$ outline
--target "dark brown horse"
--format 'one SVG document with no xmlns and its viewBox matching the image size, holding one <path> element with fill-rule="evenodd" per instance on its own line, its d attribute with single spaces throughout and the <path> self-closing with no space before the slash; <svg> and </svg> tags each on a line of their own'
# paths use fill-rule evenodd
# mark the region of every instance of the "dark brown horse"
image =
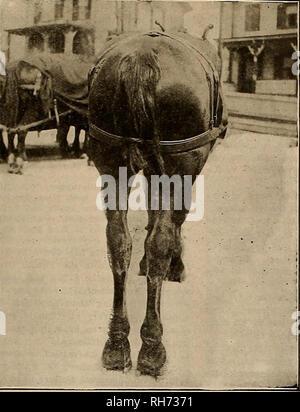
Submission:
<svg viewBox="0 0 300 412">
<path fill-rule="evenodd" d="M 151 176 L 165 174 L 169 177 L 191 175 L 194 182 L 205 164 L 217 136 L 221 134 L 222 126 L 226 124 L 218 81 L 218 58 L 214 49 L 206 40 L 195 39 L 186 34 L 150 33 L 123 38 L 111 43 L 101 56 L 90 76 L 90 90 L 89 101 L 90 129 L 89 148 L 90 154 L 100 174 L 113 176 L 119 188 L 119 167 L 127 167 L 128 179 L 142 170 L 150 186 Z M 166 360 L 166 352 L 162 341 L 163 329 L 160 314 L 161 291 L 163 280 L 181 281 L 184 267 L 182 259 L 181 227 L 187 216 L 188 208 L 175 209 L 174 191 L 171 191 L 171 210 L 163 210 L 160 204 L 159 210 L 148 210 L 148 222 L 144 256 L 140 265 L 142 274 L 147 277 L 147 306 L 145 319 L 141 328 L 142 347 L 139 353 L 137 368 L 143 374 L 158 377 Z M 126 281 L 131 258 L 132 242 L 127 223 L 127 211 L 121 206 L 117 195 L 116 210 L 106 209 L 108 256 L 114 279 L 113 311 L 107 340 L 102 357 L 104 368 L 123 371 L 131 367 L 130 345 L 128 339 L 130 327 L 126 307 Z"/>
<path fill-rule="evenodd" d="M 3 137 L 1 129 L 0 131 L 0 162 L 5 161 L 8 155 L 8 152 L 3 140 Z M 4 91 L 5 81 L 5 76 L 1 75 L 0 76 L 0 104 L 1 106 L 1 101 L 2 95 Z"/>
</svg>

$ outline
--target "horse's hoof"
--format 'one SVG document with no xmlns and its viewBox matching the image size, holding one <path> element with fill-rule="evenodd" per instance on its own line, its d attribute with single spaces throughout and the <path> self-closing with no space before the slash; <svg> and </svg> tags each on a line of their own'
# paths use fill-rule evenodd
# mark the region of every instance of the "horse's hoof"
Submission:
<svg viewBox="0 0 300 412">
<path fill-rule="evenodd" d="M 19 175 L 23 175 L 23 170 L 21 168 L 17 168 L 14 170 L 14 174 Z"/>
<path fill-rule="evenodd" d="M 106 342 L 103 352 L 102 357 L 102 361 L 103 367 L 108 370 L 123 371 L 124 373 L 129 371 L 132 367 L 132 363 L 130 353 L 130 346 L 129 342 L 127 338 L 118 341 L 114 341 L 110 339 Z"/>
<path fill-rule="evenodd" d="M 73 150 L 71 152 L 71 157 L 74 158 L 78 159 L 82 157 L 80 157 L 81 155 L 81 153 L 79 151 Z"/>
<path fill-rule="evenodd" d="M 17 157 L 14 170 L 14 174 L 22 175 L 23 173 L 23 168 L 24 162 L 22 158 L 18 157 Z"/>
<path fill-rule="evenodd" d="M 148 345 L 143 343 L 138 357 L 137 370 L 143 375 L 147 375 L 151 376 L 155 378 L 159 377 L 162 373 L 166 360 L 166 351 L 162 343 L 160 343 L 157 345 Z"/>
<path fill-rule="evenodd" d="M 14 165 L 16 160 L 15 156 L 12 152 L 11 155 L 10 153 L 7 159 L 7 162 L 9 166 Z"/>
<path fill-rule="evenodd" d="M 14 174 L 17 166 L 16 165 L 15 159 L 16 161 L 14 154 L 10 154 L 8 157 L 7 161 L 8 163 L 8 173 L 13 174 Z"/>
</svg>

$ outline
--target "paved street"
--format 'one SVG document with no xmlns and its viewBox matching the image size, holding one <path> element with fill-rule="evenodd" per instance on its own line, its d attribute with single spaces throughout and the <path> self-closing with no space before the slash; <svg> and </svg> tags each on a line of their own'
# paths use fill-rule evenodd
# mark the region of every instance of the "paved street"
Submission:
<svg viewBox="0 0 300 412">
<path fill-rule="evenodd" d="M 0 387 L 87 388 L 176 388 L 189 387 L 200 388 L 290 386 L 296 384 L 296 337 L 291 334 L 292 314 L 296 309 L 296 197 L 297 149 L 290 138 L 232 131 L 227 139 L 219 144 L 212 153 L 205 168 L 205 218 L 199 222 L 186 222 L 183 231 L 185 246 L 184 257 L 187 275 L 185 283 L 163 283 L 162 315 L 168 360 L 165 374 L 156 381 L 149 377 L 137 376 L 135 369 L 140 343 L 139 331 L 145 313 L 146 291 L 145 279 L 137 276 L 139 262 L 142 256 L 146 221 L 146 212 L 129 212 L 129 220 L 134 246 L 128 284 L 128 308 L 131 325 L 130 339 L 134 367 L 129 373 L 107 372 L 101 368 L 101 353 L 105 342 L 112 301 L 112 277 L 106 256 L 105 223 L 104 214 L 96 209 L 96 187 L 97 171 L 82 160 L 35 159 L 26 164 L 23 176 L 8 175 L 6 165 L 0 165 L 0 310 L 7 315 L 7 336 L 0 336 Z M 32 134 L 29 143 L 54 142 L 53 134 L 38 141 Z"/>
</svg>

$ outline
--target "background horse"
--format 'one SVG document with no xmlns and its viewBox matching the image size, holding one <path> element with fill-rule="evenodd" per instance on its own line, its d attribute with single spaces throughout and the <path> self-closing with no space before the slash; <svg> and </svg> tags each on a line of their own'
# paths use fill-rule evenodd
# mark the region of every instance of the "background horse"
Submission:
<svg viewBox="0 0 300 412">
<path fill-rule="evenodd" d="M 0 105 L 0 109 L 1 123 L 11 128 L 22 126 L 48 119 L 51 112 L 53 120 L 47 122 L 39 126 L 29 129 L 39 131 L 57 128 L 57 137 L 62 157 L 69 157 L 71 151 L 68 145 L 67 137 L 70 126 L 75 126 L 75 137 L 72 149 L 76 157 L 81 157 L 79 137 L 81 129 L 87 130 L 88 125 L 87 116 L 74 110 L 70 110 L 70 106 L 66 103 L 56 94 L 55 89 L 57 79 L 52 78 L 51 73 L 40 70 L 34 65 L 22 60 L 21 61 L 13 63 L 7 67 L 7 76 L 4 87 L 3 98 Z M 16 149 L 14 143 L 16 132 L 8 133 L 8 156 L 9 172 L 18 174 L 22 173 L 23 163 L 26 158 L 25 147 L 26 131 L 18 131 L 18 144 Z M 58 125 L 57 120 L 57 115 L 69 111 L 68 116 L 60 117 Z M 83 76 L 87 77 L 87 68 Z M 57 102 L 55 106 L 53 104 L 54 100 Z M 56 116 L 54 116 L 54 108 L 56 112 Z M 40 60 L 36 59 L 41 65 Z"/>
<path fill-rule="evenodd" d="M 3 137 L 1 129 L 0 132 L 0 162 L 3 161 L 5 161 L 8 155 L 8 152 L 3 140 Z M 4 91 L 5 81 L 5 76 L 1 75 L 0 76 L 0 108 L 1 106 L 1 99 Z"/>
<path fill-rule="evenodd" d="M 90 129 L 89 147 L 90 155 L 101 175 L 112 175 L 119 186 L 119 167 L 127 167 L 128 179 L 142 170 L 150 186 L 151 176 L 165 174 L 170 177 L 174 175 L 192 175 L 193 182 L 201 171 L 209 155 L 213 141 L 190 150 L 186 149 L 176 153 L 162 152 L 160 141 L 176 141 L 198 135 L 208 130 L 212 120 L 212 109 L 211 80 L 205 67 L 205 60 L 197 51 L 202 50 L 215 67 L 219 67 L 218 57 L 214 49 L 207 41 L 199 40 L 183 34 L 174 37 L 161 33 L 122 38 L 114 42 L 102 54 L 90 77 L 89 111 Z M 148 222 L 144 256 L 140 265 L 141 271 L 147 278 L 147 306 L 145 319 L 141 328 L 142 347 L 139 353 L 137 368 L 143 374 L 158 377 L 166 360 L 166 353 L 162 340 L 163 330 L 160 313 L 161 288 L 164 279 L 181 281 L 184 268 L 182 260 L 181 228 L 189 209 L 175 210 L 174 205 L 175 200 L 174 191 L 171 191 L 171 210 L 148 210 Z M 107 340 L 102 357 L 104 368 L 125 371 L 131 367 L 130 345 L 128 339 L 130 327 L 126 307 L 126 280 L 131 257 L 132 241 L 127 224 L 127 210 L 121 210 L 118 195 L 116 210 L 107 209 L 107 239 L 109 260 L 114 279 L 113 311 Z M 216 110 L 217 124 L 222 122 L 222 105 L 220 101 Z M 150 141 L 154 144 L 143 144 Z"/>
</svg>

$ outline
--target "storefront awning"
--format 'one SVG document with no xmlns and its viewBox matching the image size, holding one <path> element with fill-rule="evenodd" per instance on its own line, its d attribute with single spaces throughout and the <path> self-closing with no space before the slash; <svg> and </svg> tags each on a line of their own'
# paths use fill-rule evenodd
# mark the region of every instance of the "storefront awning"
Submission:
<svg viewBox="0 0 300 412">
<path fill-rule="evenodd" d="M 89 26 L 81 24 L 65 23 L 54 23 L 52 24 L 36 25 L 28 27 L 18 28 L 5 30 L 11 34 L 23 36 L 26 35 L 30 35 L 37 32 L 42 33 L 47 33 L 56 30 L 61 30 L 65 31 L 69 30 L 73 31 L 82 30 L 91 32 L 94 30 Z"/>
<path fill-rule="evenodd" d="M 250 36 L 238 38 L 227 38 L 221 39 L 221 41 L 222 45 L 227 47 L 230 48 L 235 48 L 244 47 L 253 44 L 253 41 L 259 41 L 272 42 L 277 41 L 292 40 L 296 45 L 297 41 L 297 33 L 285 33 L 285 34 L 261 36 Z"/>
</svg>

